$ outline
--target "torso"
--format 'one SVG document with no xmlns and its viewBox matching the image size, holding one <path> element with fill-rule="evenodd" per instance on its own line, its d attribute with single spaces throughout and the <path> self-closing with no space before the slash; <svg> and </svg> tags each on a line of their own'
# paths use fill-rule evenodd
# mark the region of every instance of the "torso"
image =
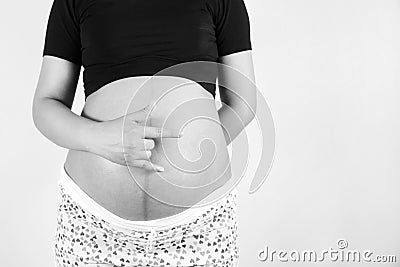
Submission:
<svg viewBox="0 0 400 267">
<path fill-rule="evenodd" d="M 136 76 L 150 76 L 175 64 L 194 60 L 217 61 L 218 57 L 217 32 L 217 26 L 214 21 L 213 14 L 217 12 L 218 0 L 172 0 L 168 1 L 150 0 L 117 1 L 111 0 L 81 0 L 76 2 L 76 16 L 79 24 L 81 39 L 82 60 L 84 68 L 83 77 L 86 95 L 90 94 L 114 80 L 121 78 Z"/>
<path fill-rule="evenodd" d="M 163 139 L 163 145 L 167 152 L 163 153 L 160 141 L 155 139 L 156 145 L 152 152 L 151 161 L 164 167 L 165 171 L 161 173 L 163 179 L 156 173 L 133 167 L 129 167 L 116 164 L 92 153 L 69 150 L 65 164 L 65 169 L 74 182 L 98 203 L 113 213 L 123 218 L 131 220 L 151 220 L 173 215 L 185 210 L 192 204 L 205 202 L 229 190 L 231 186 L 231 175 L 229 163 L 229 157 L 222 129 L 218 124 L 219 119 L 215 102 L 211 94 L 199 85 L 193 83 L 169 93 L 158 102 L 152 116 L 152 126 L 161 126 L 168 116 L 165 127 L 174 128 L 180 128 L 188 121 L 188 117 L 205 117 L 209 119 L 200 119 L 194 120 L 183 128 L 184 136 L 179 139 L 179 148 L 182 155 L 189 160 L 195 161 L 202 157 L 199 151 L 199 145 L 204 138 L 209 138 L 214 143 L 216 151 L 212 162 L 205 171 L 189 173 L 176 167 L 182 163 L 173 159 L 179 155 L 176 150 L 178 139 Z M 111 120 L 124 115 L 127 111 L 132 112 L 140 109 L 147 105 L 152 99 L 156 99 L 172 87 L 182 83 L 183 78 L 171 77 L 156 77 L 148 88 L 139 91 L 140 86 L 148 79 L 143 76 L 137 76 L 118 80 L 108 84 L 88 97 L 81 115 L 85 117 L 101 121 Z M 179 187 L 171 186 L 171 183 L 186 186 L 198 186 L 209 184 L 201 190 L 183 190 Z M 187 113 L 187 106 L 182 105 L 186 101 L 190 101 L 190 109 Z M 179 106 L 179 112 L 175 112 L 173 116 L 167 115 Z M 155 199 L 168 200 L 173 205 L 169 205 Z M 210 150 L 210 143 L 205 144 L 206 150 Z M 210 184 L 219 175 L 221 175 L 217 182 Z M 174 205 L 180 203 L 191 204 L 186 206 Z M 205 164 L 199 160 L 199 168 Z M 138 178 L 136 183 L 132 176 Z M 136 94 L 132 103 L 131 98 Z M 145 191 L 154 195 L 148 195 Z"/>
</svg>

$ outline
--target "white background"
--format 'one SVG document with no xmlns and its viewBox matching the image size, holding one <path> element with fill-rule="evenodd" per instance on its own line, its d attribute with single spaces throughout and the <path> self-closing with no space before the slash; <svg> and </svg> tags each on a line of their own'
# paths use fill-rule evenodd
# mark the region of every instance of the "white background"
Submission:
<svg viewBox="0 0 400 267">
<path fill-rule="evenodd" d="M 400 139 L 400 1 L 388 0 L 274 0 L 245 0 L 252 23 L 252 37 L 257 84 L 267 100 L 274 115 L 277 135 L 276 158 L 268 179 L 253 196 L 247 193 L 259 153 L 258 142 L 252 141 L 249 172 L 239 186 L 239 204 L 240 266 L 309 266 L 299 263 L 260 262 L 257 258 L 258 251 L 268 245 L 270 250 L 314 250 L 318 253 L 330 248 L 338 249 L 336 243 L 339 238 L 346 239 L 351 250 L 371 250 L 374 254 L 393 255 L 400 261 Z M 56 185 L 60 167 L 65 158 L 66 150 L 56 146 L 42 136 L 34 127 L 31 116 L 31 104 L 40 69 L 45 29 L 52 1 L 10 1 L 1 9 L 0 24 L 1 81 L 0 114 L 1 132 L 0 205 L 1 209 L 0 246 L 1 266 L 53 266 L 52 241 L 56 224 Z M 83 88 L 80 80 L 74 111 L 79 112 L 83 104 Z M 253 121 L 247 130 L 253 141 L 260 137 L 256 125 Z M 322 266 L 363 266 L 355 263 L 333 263 L 327 260 Z M 399 266 L 400 263 L 372 264 L 367 266 Z"/>
</svg>

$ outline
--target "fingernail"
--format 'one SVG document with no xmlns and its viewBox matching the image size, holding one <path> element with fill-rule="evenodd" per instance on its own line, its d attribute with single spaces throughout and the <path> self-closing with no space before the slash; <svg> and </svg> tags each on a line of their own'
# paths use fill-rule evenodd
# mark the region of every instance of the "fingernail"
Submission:
<svg viewBox="0 0 400 267">
<path fill-rule="evenodd" d="M 164 171 L 164 168 L 160 166 L 158 166 L 157 169 L 157 171 L 162 171 L 160 172 Z"/>
</svg>

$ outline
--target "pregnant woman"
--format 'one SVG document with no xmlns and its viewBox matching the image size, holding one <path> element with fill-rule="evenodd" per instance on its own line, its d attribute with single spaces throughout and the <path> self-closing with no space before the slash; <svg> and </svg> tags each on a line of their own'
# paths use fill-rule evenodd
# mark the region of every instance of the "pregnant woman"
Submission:
<svg viewBox="0 0 400 267">
<path fill-rule="evenodd" d="M 67 159 L 60 168 L 59 187 L 59 205 L 54 247 L 55 264 L 59 267 L 80 266 L 237 266 L 239 250 L 237 236 L 236 194 L 227 146 L 254 117 L 256 94 L 254 82 L 249 19 L 243 0 L 53 0 L 47 26 L 41 70 L 33 102 L 33 119 L 38 130 L 55 144 L 68 149 Z M 182 75 L 156 75 L 166 69 L 195 61 L 216 62 L 237 70 L 248 78 L 247 82 L 218 65 L 219 91 L 223 106 L 217 110 L 215 103 L 216 86 L 194 81 Z M 81 67 L 84 67 L 83 75 L 85 104 L 80 116 L 71 111 Z M 203 157 L 210 161 L 205 169 Z M 212 67 L 205 69 L 214 73 Z"/>
</svg>

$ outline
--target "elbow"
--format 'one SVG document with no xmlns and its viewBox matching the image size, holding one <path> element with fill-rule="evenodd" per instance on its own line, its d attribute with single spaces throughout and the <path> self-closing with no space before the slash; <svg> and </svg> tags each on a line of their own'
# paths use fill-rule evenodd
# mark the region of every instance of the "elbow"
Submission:
<svg viewBox="0 0 400 267">
<path fill-rule="evenodd" d="M 257 108 L 257 102 L 255 97 L 253 100 L 254 101 L 249 102 L 243 109 L 243 117 L 246 124 L 246 125 L 250 123 L 256 116 Z"/>
<path fill-rule="evenodd" d="M 248 112 L 249 114 L 248 113 L 249 122 L 250 122 L 256 117 L 257 109 L 257 101 L 255 100 L 252 104 L 250 108 L 250 111 Z"/>
<path fill-rule="evenodd" d="M 245 118 L 245 121 L 246 125 L 250 123 L 256 116 L 256 108 L 251 108 L 253 109 L 250 109 L 246 112 L 245 113 L 243 117 Z"/>
<path fill-rule="evenodd" d="M 42 100 L 36 97 L 34 97 L 34 99 L 32 103 L 31 114 L 32 120 L 35 127 L 40 131 L 41 131 L 41 127 L 43 118 L 42 114 L 42 110 L 41 106 L 42 106 L 43 102 Z"/>
<path fill-rule="evenodd" d="M 237 118 L 241 123 L 243 128 L 247 126 L 256 116 L 257 108 L 257 96 L 255 92 L 255 90 L 253 94 L 247 94 L 241 97 L 236 97 L 232 94 L 231 98 L 222 99 L 222 102 L 230 108 L 235 114 Z"/>
<path fill-rule="evenodd" d="M 38 107 L 37 107 L 38 105 L 36 100 L 35 97 L 32 103 L 31 110 L 31 117 L 34 125 L 38 130 L 38 117 L 39 119 L 38 112 Z"/>
<path fill-rule="evenodd" d="M 241 107 L 237 107 L 236 109 L 237 113 L 241 120 L 244 128 L 245 127 L 256 117 L 256 111 L 257 107 L 255 103 L 249 103 L 245 105 L 241 105 Z"/>
</svg>

